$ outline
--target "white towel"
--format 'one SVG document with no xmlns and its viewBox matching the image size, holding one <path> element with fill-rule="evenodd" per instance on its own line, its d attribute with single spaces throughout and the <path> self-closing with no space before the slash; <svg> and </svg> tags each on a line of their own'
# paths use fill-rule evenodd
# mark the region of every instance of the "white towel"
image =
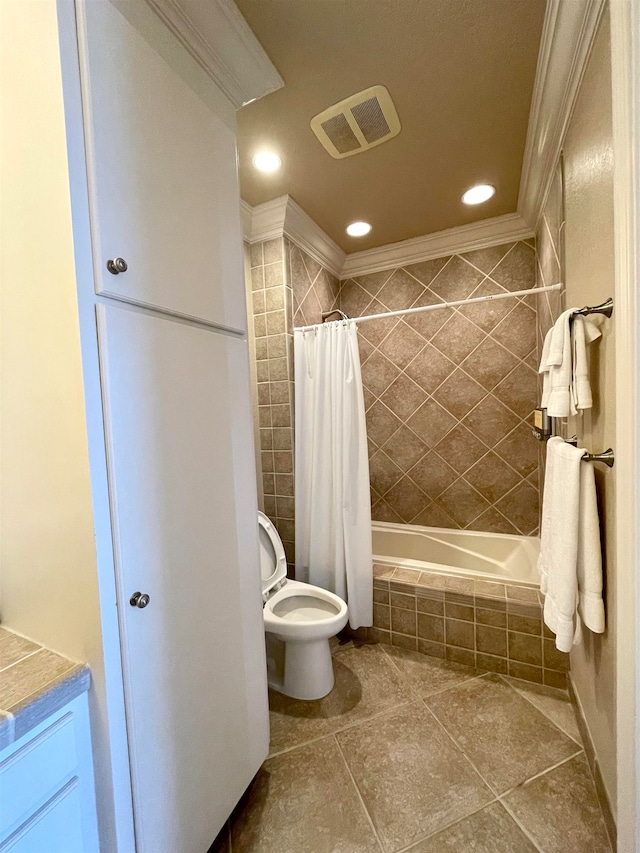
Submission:
<svg viewBox="0 0 640 853">
<path fill-rule="evenodd" d="M 601 332 L 595 324 L 581 316 L 574 316 L 571 325 L 572 347 L 572 379 L 571 388 L 572 410 L 576 412 L 591 408 L 593 403 L 589 374 L 589 369 L 586 346 L 601 336 Z"/>
<path fill-rule="evenodd" d="M 566 418 L 592 406 L 592 396 L 588 373 L 588 364 L 586 346 L 602 334 L 595 325 L 581 316 L 573 316 L 577 308 L 571 308 L 562 313 L 545 337 L 539 370 L 543 377 L 542 407 L 547 409 L 549 417 Z"/>
<path fill-rule="evenodd" d="M 543 500 L 541 536 L 541 549 L 538 566 L 541 577 L 541 590 L 545 595 L 544 622 L 556 635 L 556 647 L 566 653 L 582 640 L 581 618 L 589 629 L 599 634 L 604 631 L 604 607 L 602 599 L 602 568 L 594 474 L 592 465 L 580 462 L 586 451 L 566 443 L 562 438 L 552 437 L 547 444 L 547 459 Z"/>
</svg>

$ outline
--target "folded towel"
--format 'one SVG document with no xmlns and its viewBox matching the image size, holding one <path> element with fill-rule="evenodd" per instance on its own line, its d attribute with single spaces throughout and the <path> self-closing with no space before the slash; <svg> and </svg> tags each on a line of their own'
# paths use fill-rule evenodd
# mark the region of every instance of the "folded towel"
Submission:
<svg viewBox="0 0 640 853">
<path fill-rule="evenodd" d="M 574 316 L 576 308 L 571 308 L 562 313 L 554 325 L 545 336 L 539 370 L 543 377 L 542 407 L 547 409 L 549 417 L 566 418 L 592 406 L 592 396 L 588 373 L 587 345 L 600 336 L 600 331 L 595 325 L 580 315 Z"/>
<path fill-rule="evenodd" d="M 545 595 L 544 622 L 556 635 L 556 647 L 565 653 L 582 640 L 581 618 L 589 629 L 600 634 L 604 629 L 604 607 L 602 599 L 602 567 L 594 473 L 592 466 L 581 462 L 586 449 L 573 447 L 557 436 L 548 440 L 541 531 L 541 548 L 538 566 L 541 577 L 541 590 Z"/>
</svg>

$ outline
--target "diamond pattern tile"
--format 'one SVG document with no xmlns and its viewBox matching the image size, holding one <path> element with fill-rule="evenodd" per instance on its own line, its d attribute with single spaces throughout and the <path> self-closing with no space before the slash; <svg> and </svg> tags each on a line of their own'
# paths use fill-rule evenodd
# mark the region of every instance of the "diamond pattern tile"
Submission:
<svg viewBox="0 0 640 853">
<path fill-rule="evenodd" d="M 509 435 L 495 446 L 495 452 L 524 477 L 528 476 L 537 469 L 539 460 L 538 456 L 539 444 L 532 439 L 531 428 L 528 424 L 521 422 Z"/>
<path fill-rule="evenodd" d="M 484 497 L 493 504 L 522 480 L 517 473 L 493 452 L 489 453 L 483 457 L 465 473 L 465 479 Z"/>
<path fill-rule="evenodd" d="M 402 320 L 379 345 L 379 349 L 393 363 L 402 369 L 406 367 L 420 351 L 425 345 L 425 340 Z"/>
<path fill-rule="evenodd" d="M 506 299 L 454 309 L 446 309 L 364 323 L 359 328 L 359 343 L 367 417 L 372 497 L 372 517 L 377 520 L 514 533 L 537 528 L 537 493 L 538 445 L 532 440 L 527 420 L 537 401 L 536 301 Z M 512 243 L 350 279 L 340 283 L 339 306 L 353 317 L 468 297 L 495 294 L 534 286 L 532 246 Z M 304 288 L 294 287 L 294 307 L 307 303 L 297 314 L 313 313 L 320 304 L 335 298 L 335 284 L 327 274 L 300 258 L 291 257 L 291 265 L 305 275 Z"/>
<path fill-rule="evenodd" d="M 517 356 L 522 359 L 536 347 L 535 311 L 519 301 L 511 312 L 502 320 L 492 333 L 493 338 Z"/>
<path fill-rule="evenodd" d="M 461 369 L 456 369 L 434 393 L 435 399 L 440 403 L 452 414 L 458 419 L 462 419 L 474 407 L 482 400 L 486 393 L 484 389 Z"/>
<path fill-rule="evenodd" d="M 427 287 L 430 283 L 446 264 L 449 260 L 450 256 L 434 259 L 406 266 L 403 268 Z"/>
<path fill-rule="evenodd" d="M 427 344 L 407 367 L 405 371 L 416 383 L 431 393 L 454 371 L 455 365 L 430 344 Z"/>
<path fill-rule="evenodd" d="M 453 301 L 468 298 L 485 276 L 457 255 L 452 258 L 430 284 L 430 288 L 445 301 Z"/>
<path fill-rule="evenodd" d="M 366 412 L 367 434 L 369 438 L 380 448 L 385 442 L 401 425 L 401 420 L 378 399 Z"/>
<path fill-rule="evenodd" d="M 433 338 L 432 343 L 441 352 L 457 364 L 461 363 L 464 358 L 471 353 L 486 335 L 475 325 L 457 311 Z"/>
<path fill-rule="evenodd" d="M 421 439 L 429 447 L 435 446 L 456 424 L 456 418 L 431 397 L 408 419 L 408 425 Z"/>
<path fill-rule="evenodd" d="M 436 498 L 457 479 L 457 474 L 434 450 L 424 456 L 408 473 L 412 480 L 432 499 Z"/>
<path fill-rule="evenodd" d="M 420 439 L 406 426 L 401 426 L 387 441 L 382 448 L 389 458 L 405 472 L 409 470 L 426 452 L 428 449 L 427 445 Z"/>
<path fill-rule="evenodd" d="M 362 380 L 364 385 L 373 393 L 379 397 L 399 375 L 400 370 L 378 351 L 375 351 L 362 367 Z"/>
<path fill-rule="evenodd" d="M 470 523 L 482 513 L 490 507 L 490 503 L 477 492 L 464 478 L 460 478 L 438 498 L 437 502 L 462 528 Z"/>
<path fill-rule="evenodd" d="M 403 474 L 399 467 L 393 463 L 385 453 L 379 450 L 369 459 L 371 487 L 379 494 L 383 495 L 402 478 Z"/>
<path fill-rule="evenodd" d="M 406 478 L 389 490 L 385 496 L 385 500 L 391 507 L 394 511 L 398 513 L 404 522 L 409 523 L 430 504 L 430 500 L 410 479 Z"/>
<path fill-rule="evenodd" d="M 399 322 L 397 318 L 393 317 L 379 320 L 369 321 L 359 325 L 359 335 L 365 338 L 376 347 Z M 384 313 L 389 310 L 375 299 L 367 306 L 367 315 Z"/>
<path fill-rule="evenodd" d="M 494 395 L 503 403 L 522 418 L 528 417 L 535 405 L 532 406 L 532 401 L 536 401 L 538 376 L 534 370 L 520 362 L 516 367 L 494 390 Z"/>
<path fill-rule="evenodd" d="M 403 421 L 407 421 L 410 416 L 419 409 L 422 404 L 427 398 L 427 393 L 411 379 L 406 374 L 402 373 L 398 377 L 387 389 L 381 397 L 382 402 Z"/>
<path fill-rule="evenodd" d="M 497 246 L 472 251 L 463 254 L 462 257 L 466 260 L 485 273 L 489 274 L 500 262 L 509 250 L 513 247 L 514 243 L 508 243 Z"/>
<path fill-rule="evenodd" d="M 515 525 L 523 535 L 532 535 L 538 530 L 539 516 L 539 491 L 525 481 L 522 482 L 495 504 L 496 508 Z"/>
<path fill-rule="evenodd" d="M 469 413 L 463 420 L 464 425 L 475 435 L 489 446 L 493 446 L 511 432 L 520 422 L 518 417 L 509 409 L 496 399 L 493 394 L 488 394 Z"/>
<path fill-rule="evenodd" d="M 458 424 L 455 428 L 448 433 L 435 448 L 440 456 L 452 467 L 461 474 L 479 460 L 486 453 L 486 447 L 462 425 Z"/>
<path fill-rule="evenodd" d="M 462 306 L 457 310 L 486 332 L 491 332 L 496 326 L 513 308 L 512 300 L 504 299 Z M 506 289 L 497 285 L 489 279 L 485 279 L 482 283 L 472 294 L 473 298 L 493 295 L 506 292 Z"/>
<path fill-rule="evenodd" d="M 418 281 L 402 269 L 397 269 L 377 294 L 377 299 L 390 310 L 399 310 L 403 308 L 411 307 L 415 301 L 424 292 L 424 286 Z"/>
<path fill-rule="evenodd" d="M 488 337 L 462 363 L 463 369 L 473 378 L 488 390 L 492 390 L 518 363 L 518 359 L 506 349 Z"/>
<path fill-rule="evenodd" d="M 517 243 L 492 272 L 492 278 L 504 287 L 511 291 L 522 290 L 522 282 L 530 282 L 535 280 L 535 250 L 522 241 Z"/>
</svg>

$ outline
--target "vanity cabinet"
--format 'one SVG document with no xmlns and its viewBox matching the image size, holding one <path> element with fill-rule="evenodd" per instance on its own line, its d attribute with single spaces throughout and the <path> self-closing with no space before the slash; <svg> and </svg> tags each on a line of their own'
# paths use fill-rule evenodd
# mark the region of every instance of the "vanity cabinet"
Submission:
<svg viewBox="0 0 640 853">
<path fill-rule="evenodd" d="M 0 752 L 0 853 L 95 853 L 99 850 L 87 694 L 84 693 L 63 707 L 40 724 Z"/>
</svg>

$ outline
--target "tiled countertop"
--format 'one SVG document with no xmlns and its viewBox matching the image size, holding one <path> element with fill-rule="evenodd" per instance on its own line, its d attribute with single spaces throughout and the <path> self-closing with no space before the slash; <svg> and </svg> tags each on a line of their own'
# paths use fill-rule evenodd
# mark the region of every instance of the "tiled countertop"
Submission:
<svg viewBox="0 0 640 853">
<path fill-rule="evenodd" d="M 5 628 L 0 626 L 0 749 L 7 747 L 45 719 L 82 693 L 90 688 L 90 672 L 87 665 L 76 663 Z"/>
</svg>

